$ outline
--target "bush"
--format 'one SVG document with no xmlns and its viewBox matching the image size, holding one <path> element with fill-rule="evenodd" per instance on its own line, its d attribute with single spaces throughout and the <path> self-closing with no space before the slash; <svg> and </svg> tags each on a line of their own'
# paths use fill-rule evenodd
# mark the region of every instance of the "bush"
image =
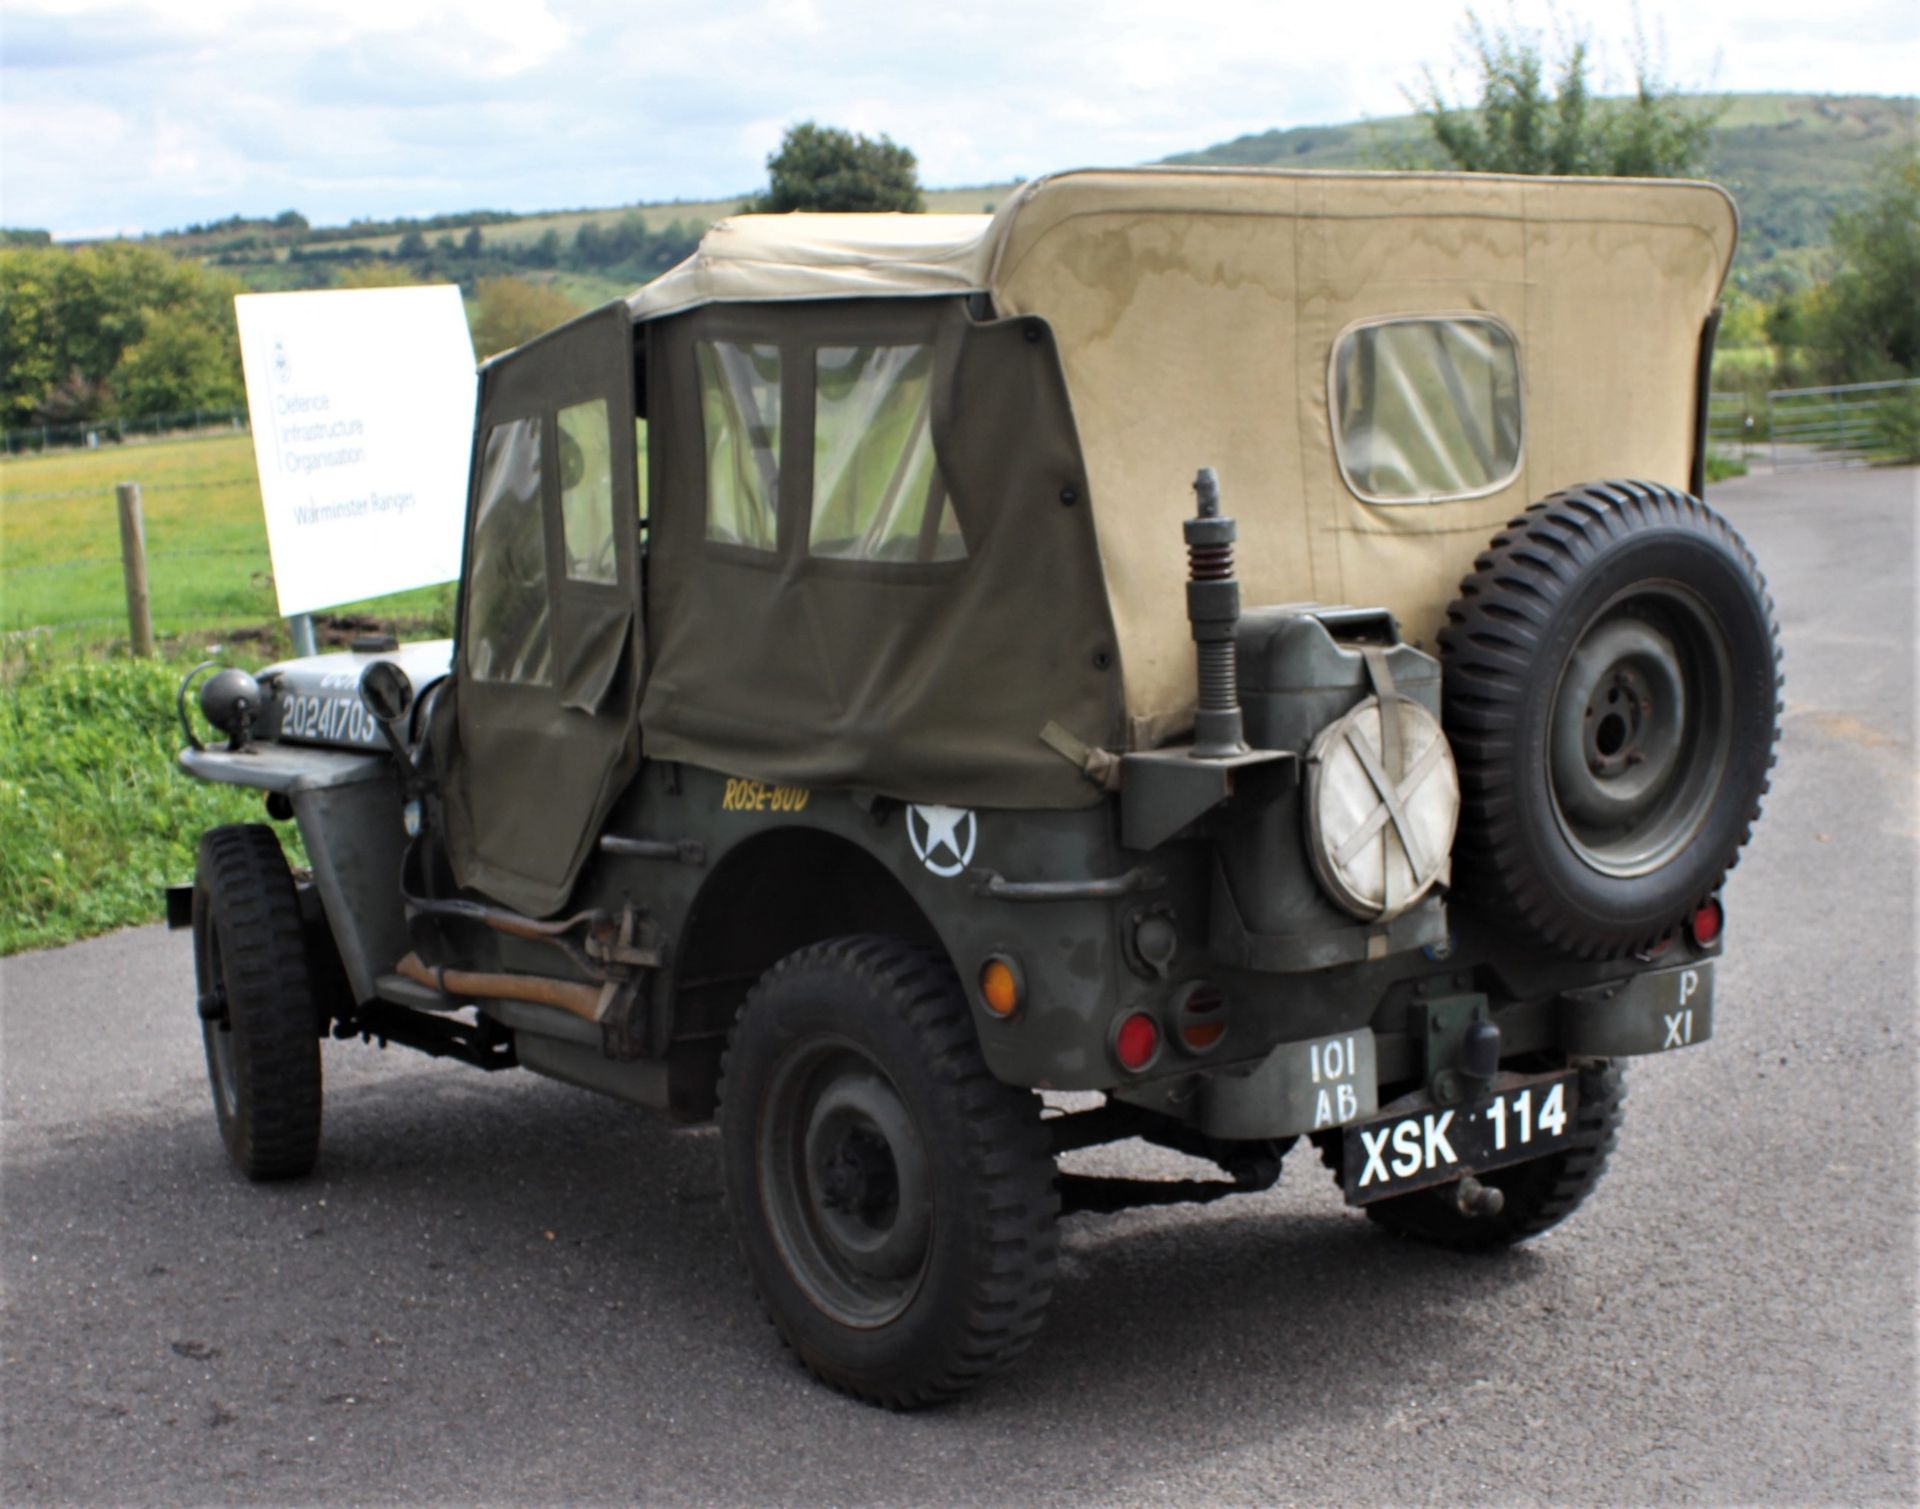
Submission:
<svg viewBox="0 0 1920 1509">
<path fill-rule="evenodd" d="M 124 926 L 155 921 L 163 914 L 163 887 L 191 879 L 200 832 L 218 823 L 263 820 L 260 793 L 195 781 L 177 768 L 175 757 L 183 742 L 173 704 L 186 665 L 120 659 L 61 665 L 31 664 L 0 700 L 0 954 L 55 945 Z M 305 863 L 293 830 L 284 829 L 292 862 Z"/>
</svg>

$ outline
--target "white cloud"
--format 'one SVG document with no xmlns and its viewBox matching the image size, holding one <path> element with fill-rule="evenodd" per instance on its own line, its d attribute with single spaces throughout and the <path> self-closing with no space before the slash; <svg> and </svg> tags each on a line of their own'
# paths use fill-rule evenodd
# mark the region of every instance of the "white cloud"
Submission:
<svg viewBox="0 0 1920 1509">
<path fill-rule="evenodd" d="M 806 117 L 889 135 L 915 149 L 929 184 L 993 181 L 1072 165 L 1143 161 L 1253 131 L 1401 113 L 1424 64 L 1444 73 L 1455 54 L 1462 7 L 1407 0 L 1330 7 L 1321 0 L 1224 0 L 1183 10 L 1159 0 L 1101 0 L 1099 6 L 1015 0 L 914 8 L 897 0 L 710 0 L 704 8 L 655 0 L 317 0 L 299 7 L 260 0 L 9 0 L 0 31 L 0 194 L 6 221 L 70 231 L 105 224 L 157 228 L 234 213 L 297 207 L 319 220 L 492 206 L 517 209 L 734 194 L 755 186 L 783 127 Z M 1902 93 L 1920 77 L 1920 10 L 1909 0 L 1863 0 L 1808 9 L 1800 0 L 1702 0 L 1665 18 L 1643 6 L 1674 81 L 1721 88 Z M 1624 79 L 1630 16 L 1605 0 L 1567 0 L 1559 8 Z M 1553 34 L 1546 0 L 1518 0 L 1509 15 Z"/>
</svg>

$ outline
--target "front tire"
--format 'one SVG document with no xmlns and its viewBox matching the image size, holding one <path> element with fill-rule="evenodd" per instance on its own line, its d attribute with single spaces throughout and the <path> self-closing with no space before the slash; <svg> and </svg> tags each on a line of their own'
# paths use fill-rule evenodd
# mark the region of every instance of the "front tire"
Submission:
<svg viewBox="0 0 1920 1509">
<path fill-rule="evenodd" d="M 930 950 L 895 939 L 853 936 L 807 947 L 775 966 L 752 990 L 730 1040 L 721 1087 L 722 1154 L 730 1215 L 756 1292 L 781 1336 L 810 1371 L 851 1395 L 892 1408 L 913 1408 L 953 1398 L 1008 1366 L 1033 1341 L 1051 1294 L 1057 1255 L 1057 1202 L 1050 1151 L 1033 1094 L 996 1082 L 982 1060 L 965 995 L 947 960 Z"/>
<path fill-rule="evenodd" d="M 322 1075 L 314 975 L 292 876 L 273 830 L 261 825 L 232 825 L 209 830 L 200 843 L 192 907 L 192 926 L 202 1034 L 217 1123 L 230 1160 L 248 1179 L 263 1181 L 305 1176 L 317 1160 L 321 1121 Z"/>
</svg>

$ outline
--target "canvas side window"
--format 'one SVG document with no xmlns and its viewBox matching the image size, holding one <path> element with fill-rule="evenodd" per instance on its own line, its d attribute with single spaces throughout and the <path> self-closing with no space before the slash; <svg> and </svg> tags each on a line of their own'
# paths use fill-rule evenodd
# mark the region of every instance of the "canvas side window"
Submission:
<svg viewBox="0 0 1920 1509">
<path fill-rule="evenodd" d="M 1340 339 L 1333 358 L 1334 439 L 1343 476 L 1356 496 L 1377 503 L 1423 503 L 1483 495 L 1506 485 L 1518 472 L 1522 446 L 1522 407 L 1518 355 L 1508 328 L 1489 317 L 1460 317 L 1386 320 L 1349 329 Z"/>
<path fill-rule="evenodd" d="M 567 574 L 570 579 L 610 584 L 616 581 L 615 526 L 612 509 L 613 480 L 607 404 L 602 398 L 561 409 L 557 416 L 562 515 L 567 559 Z"/>
<path fill-rule="evenodd" d="M 714 341 L 697 343 L 707 482 L 707 539 L 771 552 L 777 548 L 778 483 L 780 468 L 780 358 L 778 346 Z"/>
<path fill-rule="evenodd" d="M 488 435 L 483 455 L 467 595 L 466 648 L 467 668 L 477 679 L 550 685 L 552 678 L 550 615 L 541 493 L 541 422 L 537 416 L 496 425 Z"/>
<path fill-rule="evenodd" d="M 926 344 L 819 347 L 815 357 L 816 405 L 809 552 L 816 557 L 893 562 L 938 562 L 965 559 L 967 549 L 936 464 L 930 425 L 932 348 Z"/>
</svg>

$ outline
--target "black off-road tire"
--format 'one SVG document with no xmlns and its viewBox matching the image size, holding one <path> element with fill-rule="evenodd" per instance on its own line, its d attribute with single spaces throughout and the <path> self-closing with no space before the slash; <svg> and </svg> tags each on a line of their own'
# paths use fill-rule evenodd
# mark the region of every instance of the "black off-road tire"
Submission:
<svg viewBox="0 0 1920 1509">
<path fill-rule="evenodd" d="M 1714 894 L 1748 838 L 1770 781 L 1780 710 L 1779 650 L 1773 605 L 1750 550 L 1726 521 L 1692 496 L 1649 482 L 1606 482 L 1557 492 L 1513 521 L 1478 558 L 1440 633 L 1446 728 L 1459 768 L 1463 803 L 1454 894 L 1577 958 L 1612 958 L 1644 950 L 1670 934 Z"/>
<path fill-rule="evenodd" d="M 963 990 L 946 958 L 918 945 L 887 937 L 847 937 L 801 949 L 771 969 L 752 990 L 732 1033 L 723 1067 L 719 1114 L 726 1190 L 731 1220 L 758 1297 L 786 1344 L 819 1378 L 861 1399 L 897 1410 L 951 1400 L 1006 1367 L 1027 1349 L 1042 1324 L 1056 1270 L 1058 1201 L 1051 1155 L 1034 1094 L 1002 1084 L 985 1067 Z"/>
<path fill-rule="evenodd" d="M 1568 1146 L 1553 1155 L 1479 1175 L 1481 1184 L 1501 1191 L 1505 1203 L 1498 1214 L 1470 1216 L 1459 1209 L 1456 1184 L 1419 1190 L 1363 1206 L 1371 1221 L 1397 1234 L 1457 1251 L 1489 1251 L 1507 1248 L 1538 1236 L 1562 1222 L 1583 1204 L 1602 1178 L 1624 1119 L 1624 1069 L 1616 1062 L 1581 1070 L 1577 1080 L 1578 1103 Z M 1317 1139 L 1323 1160 L 1339 1179 L 1342 1139 L 1338 1133 Z"/>
<path fill-rule="evenodd" d="M 305 1176 L 316 1162 L 321 1125 L 322 1076 L 315 980 L 294 883 L 275 833 L 263 825 L 232 825 L 209 830 L 200 843 L 192 907 L 192 924 L 202 1032 L 215 1111 L 221 1138 L 234 1165 L 251 1180 L 263 1181 Z"/>
</svg>

